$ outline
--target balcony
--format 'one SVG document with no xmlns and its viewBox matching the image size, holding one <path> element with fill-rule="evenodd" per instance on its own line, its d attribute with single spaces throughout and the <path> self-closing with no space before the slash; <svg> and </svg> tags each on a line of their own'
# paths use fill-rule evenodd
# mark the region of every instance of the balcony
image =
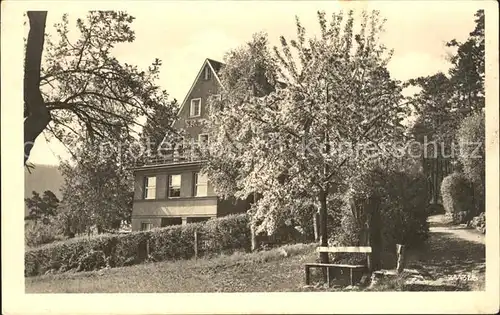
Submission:
<svg viewBox="0 0 500 315">
<path fill-rule="evenodd" d="M 155 155 L 143 156 L 139 158 L 135 161 L 134 166 L 136 168 L 150 167 L 161 166 L 173 165 L 186 164 L 194 163 L 203 161 L 202 157 L 198 154 L 194 152 L 190 151 L 172 151 L 161 154 L 159 153 Z"/>
</svg>

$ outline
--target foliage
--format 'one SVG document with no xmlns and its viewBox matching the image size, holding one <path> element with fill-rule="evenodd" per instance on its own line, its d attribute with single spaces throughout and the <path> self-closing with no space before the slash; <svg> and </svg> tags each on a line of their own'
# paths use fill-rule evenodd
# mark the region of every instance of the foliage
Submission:
<svg viewBox="0 0 500 315">
<path fill-rule="evenodd" d="M 41 220 L 45 223 L 48 223 L 51 217 L 55 216 L 59 205 L 59 200 L 52 191 L 48 190 L 44 192 L 41 198 L 39 193 L 35 191 L 32 192 L 32 198 L 25 198 L 25 202 L 29 210 L 29 214 L 24 220 L 32 220 L 36 221 Z"/>
<path fill-rule="evenodd" d="M 428 198 L 426 190 L 427 187 L 425 178 L 422 173 L 414 174 L 410 174 L 403 172 L 397 172 L 394 174 L 389 173 L 390 178 L 385 187 L 386 192 L 382 201 L 382 238 L 383 246 L 388 249 L 393 249 L 395 244 L 404 244 L 410 247 L 422 244 L 428 237 L 429 228 L 427 220 L 428 212 Z"/>
<path fill-rule="evenodd" d="M 168 106 L 158 105 L 154 106 L 152 114 L 148 116 L 146 121 L 144 125 L 140 136 L 141 142 L 146 144 L 147 148 L 154 153 L 162 142 L 165 136 L 166 131 L 170 130 L 172 122 L 172 117 L 175 117 L 179 106 L 175 98 Z"/>
<path fill-rule="evenodd" d="M 168 129 L 175 116 L 174 106 L 167 100 L 168 94 L 157 85 L 161 61 L 157 59 L 145 70 L 118 60 L 113 56 L 113 48 L 134 41 L 135 34 L 131 27 L 134 17 L 124 12 L 108 11 L 90 11 L 85 18 L 77 18 L 75 35 L 71 30 L 70 20 L 67 14 L 63 14 L 61 22 L 55 24 L 56 34 L 45 34 L 45 46 L 42 40 L 42 48 L 44 49 L 42 65 L 39 69 L 39 88 L 43 97 L 43 108 L 48 110 L 50 123 L 46 128 L 48 134 L 60 140 L 72 153 L 75 146 L 82 138 L 103 139 L 111 141 L 120 138 L 123 131 L 133 134 L 138 126 L 138 117 L 145 116 L 156 123 L 154 115 L 160 108 L 165 109 L 161 118 Z M 25 102 L 25 117 L 31 114 Z M 28 48 L 31 41 L 28 37 Z"/>
<path fill-rule="evenodd" d="M 105 266 L 116 267 L 140 263 L 148 259 L 159 261 L 167 260 L 188 259 L 194 257 L 194 230 L 198 231 L 200 236 L 199 243 L 199 255 L 209 255 L 250 250 L 250 235 L 249 222 L 246 214 L 228 216 L 201 223 L 194 223 L 182 226 L 174 226 L 147 231 L 133 232 L 121 235 L 106 234 L 90 237 L 75 238 L 61 242 L 57 242 L 36 248 L 28 249 L 25 253 L 25 276 L 32 276 L 46 273 L 47 271 L 88 270 Z M 105 265 L 103 261 L 99 253 L 103 253 Z M 149 246 L 149 256 L 146 254 Z"/>
<path fill-rule="evenodd" d="M 78 266 L 77 271 L 84 271 L 97 270 L 102 268 L 106 266 L 106 262 L 104 252 L 99 250 L 97 251 L 91 251 L 83 255 Z"/>
<path fill-rule="evenodd" d="M 217 119 L 218 115 L 230 110 L 230 104 L 240 102 L 248 95 L 266 95 L 275 90 L 277 86 L 275 65 L 271 57 L 266 33 L 258 33 L 253 35 L 253 39 L 245 46 L 229 52 L 225 57 L 225 64 L 219 75 L 223 86 L 224 99 L 209 98 L 209 117 L 205 127 L 213 133 L 210 137 L 210 150 L 204 150 L 200 153 L 205 155 L 208 161 L 206 169 L 210 174 L 211 181 L 214 185 L 218 195 L 228 197 L 234 196 L 238 189 L 238 179 L 251 171 L 239 159 L 238 148 L 248 145 L 253 133 L 247 128 L 241 130 L 236 134 L 231 132 L 240 127 L 239 117 L 228 116 L 223 119 Z M 226 144 L 230 145 L 233 150 L 228 150 Z M 230 91 L 226 95 L 224 91 Z M 234 137 L 241 133 L 240 137 Z M 217 133 L 217 139 L 213 138 Z"/>
<path fill-rule="evenodd" d="M 456 53 L 451 56 L 450 60 L 453 66 L 450 70 L 451 81 L 457 92 L 454 96 L 455 98 L 454 102 L 474 112 L 481 110 L 485 105 L 485 95 L 484 91 L 485 69 L 485 17 L 484 10 L 480 9 L 475 14 L 475 29 L 469 34 L 469 38 L 463 43 L 458 42 L 454 39 L 447 43 L 447 47 L 457 47 Z"/>
<path fill-rule="evenodd" d="M 485 116 L 484 111 L 470 116 L 464 119 L 460 125 L 457 135 L 457 140 L 460 147 L 459 160 L 463 168 L 463 173 L 474 186 L 474 199 L 476 206 L 476 210 L 478 213 L 484 211 L 485 199 Z"/>
<path fill-rule="evenodd" d="M 306 39 L 305 29 L 297 18 L 297 39 L 289 42 L 281 37 L 281 49 L 275 48 L 272 55 L 265 37 L 257 36 L 245 47 L 230 54 L 221 75 L 223 89 L 221 99 L 212 99 L 208 122 L 211 140 L 206 171 L 214 182 L 217 192 L 229 192 L 242 200 L 255 193 L 260 197 L 250 210 L 253 223 L 258 224 L 259 231 L 274 231 L 286 218 L 298 216 L 299 211 L 310 211 L 311 206 L 326 210 L 330 192 L 340 185 L 343 170 L 361 169 L 376 159 L 363 155 L 356 157 L 339 147 L 347 143 L 354 147 L 368 141 L 374 145 L 382 141 L 398 138 L 402 133 L 401 121 L 405 108 L 399 106 L 401 86 L 391 79 L 386 67 L 391 54 L 378 40 L 383 24 L 377 12 L 362 12 L 360 33 L 354 33 L 354 12 L 347 14 L 333 14 L 330 24 L 322 11 L 318 15 L 322 37 Z M 257 87 L 251 86 L 250 80 L 259 83 Z M 238 69 L 245 69 L 240 77 Z"/>
<path fill-rule="evenodd" d="M 480 215 L 475 217 L 469 222 L 469 226 L 476 229 L 477 230 L 484 234 L 485 232 L 486 234 L 486 223 L 485 212 L 482 212 Z"/>
<path fill-rule="evenodd" d="M 57 230 L 53 228 L 53 226 L 49 224 L 42 222 L 38 221 L 29 221 L 25 223 L 24 234 L 25 232 L 25 244 L 30 247 L 38 246 L 49 243 L 61 238 L 61 237 Z"/>
<path fill-rule="evenodd" d="M 451 217 L 456 223 L 463 223 L 473 210 L 474 206 L 472 197 L 473 195 L 472 188 L 466 176 L 460 173 L 456 172 L 444 178 L 441 185 L 441 191 L 443 202 L 443 206 L 447 215 Z"/>
<path fill-rule="evenodd" d="M 65 180 L 62 190 L 63 199 L 61 205 L 64 223 L 74 234 L 90 233 L 90 228 L 96 227 L 99 233 L 107 230 L 119 228 L 121 221 L 130 222 L 131 217 L 133 194 L 133 181 L 131 171 L 126 168 L 130 165 L 126 159 L 127 154 L 123 155 L 108 143 L 96 143 L 86 142 L 83 147 L 77 149 L 77 159 L 73 165 L 69 163 L 62 163 L 60 167 Z"/>
<path fill-rule="evenodd" d="M 409 80 L 408 84 L 421 88 L 420 92 L 410 98 L 411 102 L 415 105 L 415 114 L 419 116 L 410 130 L 418 142 L 424 143 L 425 139 L 429 141 L 433 140 L 437 141 L 441 141 L 449 145 L 453 139 L 457 124 L 462 116 L 459 112 L 453 112 L 454 105 L 451 101 L 454 88 L 449 78 L 444 73 L 439 73 L 426 77 L 420 77 L 416 79 Z"/>
<path fill-rule="evenodd" d="M 209 251 L 213 251 L 217 253 L 224 252 L 232 252 L 236 250 L 243 250 L 248 251 L 250 248 L 250 240 L 249 219 L 247 215 L 243 214 L 244 215 L 233 215 L 220 218 L 216 220 L 210 220 L 206 222 L 200 230 L 202 237 L 205 241 L 205 248 L 202 247 L 202 250 Z"/>
<path fill-rule="evenodd" d="M 485 40 L 484 33 L 484 10 L 478 10 L 475 15 L 476 19 L 476 25 L 474 31 L 470 33 L 469 38 L 463 43 L 458 42 L 454 39 L 448 42 L 446 46 L 457 48 L 456 52 L 450 56 L 449 61 L 453 64 L 447 76 L 442 73 L 410 80 L 405 85 L 420 87 L 421 91 L 409 99 L 415 106 L 416 114 L 419 115 L 412 131 L 417 140 L 422 142 L 425 135 L 430 139 L 435 139 L 444 141 L 447 147 L 454 138 L 456 131 L 461 120 L 472 113 L 481 111 L 484 107 L 484 65 L 485 52 L 484 47 Z"/>
<path fill-rule="evenodd" d="M 354 180 L 349 188 L 339 197 L 342 201 L 341 210 L 341 221 L 339 226 L 335 229 L 331 240 L 334 244 L 342 246 L 365 246 L 369 243 L 377 253 L 386 252 L 393 254 L 396 244 L 403 244 L 409 246 L 418 246 L 427 238 L 429 230 L 427 219 L 428 213 L 427 208 L 428 204 L 425 179 L 422 173 L 399 169 L 375 168 L 360 176 L 359 180 Z"/>
</svg>

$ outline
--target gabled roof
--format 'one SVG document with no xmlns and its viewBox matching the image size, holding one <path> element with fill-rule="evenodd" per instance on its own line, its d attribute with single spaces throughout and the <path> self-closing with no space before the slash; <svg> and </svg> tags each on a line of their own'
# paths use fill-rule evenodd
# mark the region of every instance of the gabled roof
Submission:
<svg viewBox="0 0 500 315">
<path fill-rule="evenodd" d="M 224 64 L 218 61 L 216 61 L 212 59 L 207 58 L 207 60 L 210 64 L 217 75 L 219 75 L 220 71 L 224 65 Z"/>
<path fill-rule="evenodd" d="M 177 114 L 180 115 L 186 103 L 188 98 L 192 91 L 192 90 L 202 74 L 207 64 L 211 69 L 213 74 L 220 86 L 223 88 L 222 84 L 219 77 L 221 69 L 223 68 L 225 64 L 215 60 L 208 58 L 206 58 L 201 67 L 195 79 L 192 84 L 181 105 Z M 283 82 L 278 80 L 277 84 L 280 88 L 284 88 L 288 85 Z M 165 141 L 166 135 L 165 135 L 160 145 Z M 172 122 L 172 126 L 174 125 L 176 121 Z"/>
<path fill-rule="evenodd" d="M 212 59 L 206 58 L 201 67 L 195 79 L 192 84 L 181 105 L 177 114 L 178 116 L 181 113 L 189 96 L 191 93 L 196 83 L 199 79 L 202 74 L 204 69 L 205 69 L 206 65 L 208 65 L 212 71 L 213 74 L 218 83 L 222 86 L 219 76 L 220 71 L 224 65 L 224 64 L 218 61 Z M 160 146 L 161 146 L 165 140 L 166 136 L 166 134 L 160 144 Z M 172 126 L 174 125 L 176 121 L 172 122 Z"/>
<path fill-rule="evenodd" d="M 178 115 L 181 113 L 190 94 L 191 94 L 192 90 L 202 74 L 204 69 L 205 69 L 206 65 L 208 65 L 212 71 L 212 72 L 218 83 L 222 86 L 221 82 L 218 75 L 223 65 L 223 64 L 217 61 L 210 59 L 207 58 L 202 65 L 196 77 L 191 86 L 182 103 L 180 109 L 179 107 Z"/>
</svg>

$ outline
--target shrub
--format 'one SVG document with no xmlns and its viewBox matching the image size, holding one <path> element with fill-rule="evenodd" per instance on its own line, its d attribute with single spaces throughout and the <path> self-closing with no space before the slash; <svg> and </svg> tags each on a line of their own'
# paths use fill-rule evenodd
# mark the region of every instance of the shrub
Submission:
<svg viewBox="0 0 500 315">
<path fill-rule="evenodd" d="M 426 189 L 426 182 L 423 174 L 416 172 L 407 172 L 391 170 L 374 169 L 365 176 L 363 182 L 357 183 L 340 196 L 342 203 L 340 208 L 341 218 L 340 225 L 333 234 L 332 244 L 344 246 L 351 246 L 366 245 L 369 238 L 374 252 L 373 256 L 381 255 L 378 259 L 384 260 L 384 255 L 392 261 L 395 254 L 395 244 L 404 244 L 409 247 L 420 245 L 427 238 L 429 229 L 427 220 L 428 212 L 428 203 Z M 365 258 L 360 255 L 337 255 L 337 258 L 344 258 L 352 263 Z"/>
<path fill-rule="evenodd" d="M 464 119 L 460 125 L 457 134 L 457 140 L 460 145 L 459 160 L 463 167 L 463 172 L 465 176 L 473 185 L 474 201 L 476 214 L 484 211 L 485 195 L 484 191 L 485 189 L 485 119 L 484 112 L 480 112 L 472 115 Z"/>
<path fill-rule="evenodd" d="M 472 190 L 470 183 L 465 175 L 460 173 L 455 172 L 444 178 L 441 185 L 441 194 L 446 215 L 453 219 L 454 223 L 463 223 L 470 212 L 471 214 L 474 207 L 473 203 Z"/>
<path fill-rule="evenodd" d="M 83 255 L 80 259 L 79 264 L 77 268 L 77 271 L 86 271 L 97 270 L 106 266 L 106 258 L 104 252 L 100 250 L 95 251 L 91 249 L 91 251 Z"/>
<path fill-rule="evenodd" d="M 202 224 L 197 223 L 181 226 L 173 226 L 160 229 L 156 229 L 151 232 L 150 244 L 151 248 L 151 256 L 157 261 L 183 259 L 188 259 L 194 256 L 194 230 Z"/>
<path fill-rule="evenodd" d="M 102 251 L 106 257 L 110 254 L 112 239 L 116 236 L 110 235 L 101 235 L 96 237 L 86 238 L 75 238 L 64 241 L 56 242 L 39 247 L 26 250 L 25 255 L 25 276 L 32 276 L 46 273 L 48 271 L 59 271 L 74 270 L 78 269 L 82 258 L 88 253 L 92 251 Z"/>
<path fill-rule="evenodd" d="M 235 250 L 250 250 L 251 246 L 251 235 L 249 225 L 249 220 L 247 214 L 242 214 L 238 215 L 232 215 L 223 217 L 217 220 L 209 220 L 203 227 L 203 235 L 205 235 L 204 239 L 207 240 L 204 250 L 210 250 L 218 253 L 223 252 L 231 252 Z"/>
<path fill-rule="evenodd" d="M 111 258 L 109 258 L 111 267 L 118 267 L 140 263 L 147 258 L 146 248 L 148 240 L 152 231 L 140 231 L 136 232 L 114 236 L 115 240 L 111 241 L 111 248 L 110 252 Z"/>
<path fill-rule="evenodd" d="M 397 244 L 404 244 L 410 247 L 419 245 L 427 239 L 429 227 L 427 220 L 429 212 L 427 196 L 427 184 L 423 174 L 419 173 L 413 174 L 409 174 L 402 172 L 395 172 L 388 178 L 387 185 L 384 187 L 387 194 L 383 200 L 381 209 L 382 217 L 381 227 L 384 234 L 384 241 L 388 247 L 393 247 Z"/>
<path fill-rule="evenodd" d="M 469 226 L 476 229 L 477 230 L 484 234 L 486 231 L 486 224 L 485 213 L 483 212 L 478 216 L 474 217 L 469 223 Z"/>
<path fill-rule="evenodd" d="M 199 235 L 198 246 L 200 255 L 218 254 L 250 249 L 250 231 L 246 214 L 228 216 L 208 221 L 204 223 L 195 223 L 182 226 L 174 226 L 163 228 L 118 235 L 107 234 L 90 237 L 75 238 L 64 241 L 56 242 L 39 247 L 26 250 L 25 255 L 25 276 L 33 276 L 43 274 L 47 272 L 74 270 L 78 271 L 87 270 L 95 270 L 106 266 L 115 267 L 140 263 L 150 258 L 159 261 L 165 260 L 188 259 L 194 256 L 194 232 L 197 231 Z"/>
<path fill-rule="evenodd" d="M 25 227 L 25 244 L 31 247 L 38 246 L 49 243 L 61 238 L 60 237 L 51 225 L 40 222 L 26 222 Z"/>
</svg>

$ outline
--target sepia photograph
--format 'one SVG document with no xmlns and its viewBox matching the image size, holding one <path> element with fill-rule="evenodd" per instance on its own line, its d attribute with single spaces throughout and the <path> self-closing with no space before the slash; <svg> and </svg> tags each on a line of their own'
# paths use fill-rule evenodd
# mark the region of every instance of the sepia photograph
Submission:
<svg viewBox="0 0 500 315">
<path fill-rule="evenodd" d="M 498 3 L 491 1 L 434 2 L 342 1 L 190 1 L 85 3 L 79 1 L 51 2 L 7 1 L 2 4 L 2 88 L 2 249 L 7 244 L 18 261 L 9 278 L 17 277 L 21 292 L 6 314 L 37 314 L 111 312 L 114 300 L 119 313 L 228 312 L 227 293 L 239 293 L 231 309 L 233 313 L 302 312 L 337 313 L 364 306 L 367 312 L 440 312 L 440 308 L 455 312 L 494 313 L 499 310 L 498 271 Z M 433 296 L 399 298 L 401 292 L 430 292 L 447 296 L 433 306 Z M 147 300 L 166 305 L 155 307 L 130 302 L 148 292 Z M 59 299 L 82 297 L 87 303 L 50 305 Z M 22 299 L 33 299 L 33 305 L 45 305 L 44 309 L 24 309 Z M 282 293 L 272 308 L 266 308 L 274 293 Z M 8 38 L 10 24 L 20 30 Z M 18 48 L 8 54 L 6 40 Z M 250 298 L 267 300 L 259 307 Z M 7 224 L 17 241 L 8 239 Z M 7 69 L 15 75 L 7 84 Z M 22 135 L 24 163 L 20 163 Z M 101 303 L 91 302 L 98 292 Z M 386 293 L 383 304 L 376 294 Z M 12 188 L 5 181 L 15 177 Z M 18 61 L 4 60 L 15 54 Z"/>
</svg>

